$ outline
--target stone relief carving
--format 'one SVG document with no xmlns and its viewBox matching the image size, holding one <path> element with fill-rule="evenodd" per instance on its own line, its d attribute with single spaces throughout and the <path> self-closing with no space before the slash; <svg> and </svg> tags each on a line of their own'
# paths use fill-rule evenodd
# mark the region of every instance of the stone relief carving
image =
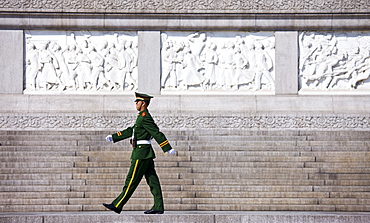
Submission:
<svg viewBox="0 0 370 223">
<path fill-rule="evenodd" d="M 311 32 L 301 32 L 299 38 L 300 53 L 299 64 L 300 86 L 302 90 L 308 89 L 311 90 L 337 90 L 370 89 L 370 32 L 321 33 Z"/>
<path fill-rule="evenodd" d="M 137 70 L 137 38 L 136 34 L 130 33 L 108 32 L 110 33 L 97 32 L 77 31 L 76 32 L 28 31 L 26 34 L 26 54 L 25 91 L 133 91 L 137 90 L 137 81 L 138 77 Z"/>
<path fill-rule="evenodd" d="M 290 11 L 294 12 L 301 11 L 319 12 L 328 11 L 338 11 L 343 12 L 347 10 L 367 11 L 370 7 L 370 2 L 362 0 L 352 1 L 344 0 L 313 0 L 309 1 L 305 0 L 280 0 L 276 1 L 268 0 L 258 0 L 254 1 L 238 0 L 190 0 L 186 1 L 180 0 L 153 0 L 149 1 L 139 0 L 126 0 L 122 1 L 112 0 L 65 0 L 61 1 L 57 0 L 34 0 L 30 1 L 26 0 L 2 0 L 0 3 L 0 9 L 5 9 L 28 10 L 32 9 L 37 10 L 45 10 L 49 9 L 55 11 L 75 11 L 88 10 L 92 11 L 117 12 L 114 10 L 120 10 L 120 12 L 145 11 L 167 12 L 170 10 L 183 12 L 194 11 L 232 11 L 251 11 L 253 12 L 260 11 L 264 12 L 272 10 L 277 11 Z"/>
<path fill-rule="evenodd" d="M 188 128 L 192 129 L 207 128 L 227 128 L 250 129 L 343 129 L 353 129 L 370 130 L 370 116 L 364 116 L 342 115 L 338 114 L 336 115 L 304 115 L 300 116 L 278 115 L 257 115 L 245 116 L 241 115 L 227 116 L 156 116 L 156 122 L 161 128 L 176 129 L 184 129 Z M 132 125 L 132 121 L 133 117 L 129 115 L 120 115 L 74 114 L 55 115 L 45 114 L 3 114 L 0 118 L 0 129 L 5 130 L 14 130 L 21 129 L 25 130 L 44 129 L 65 129 L 100 130 L 115 129 Z"/>
<path fill-rule="evenodd" d="M 263 89 L 273 91 L 274 89 L 275 38 L 273 33 L 266 32 L 254 33 L 206 33 L 202 32 L 188 33 L 172 32 L 174 33 L 162 33 L 162 47 L 161 51 L 162 63 L 162 70 L 161 83 L 164 90 L 186 91 L 191 90 L 216 91 L 220 90 L 225 91 L 255 91 Z"/>
</svg>

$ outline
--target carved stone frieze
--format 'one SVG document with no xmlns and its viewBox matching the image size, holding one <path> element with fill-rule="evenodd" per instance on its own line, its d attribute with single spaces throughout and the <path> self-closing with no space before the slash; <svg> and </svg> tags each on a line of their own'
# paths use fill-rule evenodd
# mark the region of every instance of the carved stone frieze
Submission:
<svg viewBox="0 0 370 223">
<path fill-rule="evenodd" d="M 316 90 L 370 90 L 370 32 L 309 32 L 301 32 L 299 39 L 300 47 L 299 58 L 300 64 L 299 68 L 301 89 Z"/>
<path fill-rule="evenodd" d="M 90 11 L 92 12 L 99 11 L 107 13 L 112 12 L 124 12 L 128 13 L 143 12 L 160 12 L 160 13 L 172 11 L 188 13 L 189 12 L 200 12 L 200 11 L 229 13 L 240 12 L 265 12 L 271 10 L 285 12 L 347 12 L 365 12 L 369 10 L 370 6 L 370 2 L 366 0 L 356 0 L 354 1 L 346 0 L 279 0 L 275 1 L 271 0 L 257 0 L 253 1 L 241 0 L 190 0 L 186 1 L 180 0 L 153 0 L 149 1 L 143 0 L 79 0 L 50 0 L 46 1 L 42 0 L 2 0 L 0 3 L 0 10 L 5 11 L 13 10 L 18 12 L 23 11 L 42 11 L 49 10 L 63 12 L 69 12 Z"/>
<path fill-rule="evenodd" d="M 280 115 L 262 115 L 208 116 L 193 116 L 189 115 L 171 116 L 155 116 L 156 122 L 160 128 L 169 129 L 186 129 L 213 128 L 264 129 L 336 129 L 347 129 L 370 130 L 370 116 L 366 115 L 302 115 L 298 116 Z M 92 114 L 25 114 L 2 114 L 0 117 L 0 130 L 37 130 L 48 129 L 67 130 L 71 129 L 90 130 L 120 129 L 133 125 L 134 115 L 124 115 L 108 114 L 104 115 Z"/>
<path fill-rule="evenodd" d="M 259 32 L 255 33 L 241 32 L 197 32 L 193 33 L 179 32 L 167 32 L 162 34 L 162 48 L 161 52 L 162 64 L 162 89 L 172 91 L 189 91 L 193 90 L 208 91 L 256 91 L 262 89 L 272 91 L 275 89 L 275 38 L 273 32 Z"/>
<path fill-rule="evenodd" d="M 137 37 L 136 33 L 132 33 L 100 31 L 27 31 L 25 36 L 26 42 L 26 58 L 25 87 L 26 91 L 55 91 L 59 92 L 66 91 L 116 91 L 135 91 L 138 87 L 137 83 L 138 75 L 138 50 Z"/>
</svg>

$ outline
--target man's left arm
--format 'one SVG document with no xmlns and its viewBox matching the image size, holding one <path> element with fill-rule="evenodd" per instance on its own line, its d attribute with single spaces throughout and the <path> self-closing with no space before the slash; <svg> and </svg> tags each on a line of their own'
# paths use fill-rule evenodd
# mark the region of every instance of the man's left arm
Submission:
<svg viewBox="0 0 370 223">
<path fill-rule="evenodd" d="M 174 153 L 174 151 L 171 146 L 165 135 L 160 131 L 158 127 L 154 122 L 154 120 L 150 117 L 146 117 L 148 118 L 144 118 L 143 122 L 143 126 L 156 141 L 164 152 L 167 152 L 171 154 L 172 156 Z"/>
</svg>

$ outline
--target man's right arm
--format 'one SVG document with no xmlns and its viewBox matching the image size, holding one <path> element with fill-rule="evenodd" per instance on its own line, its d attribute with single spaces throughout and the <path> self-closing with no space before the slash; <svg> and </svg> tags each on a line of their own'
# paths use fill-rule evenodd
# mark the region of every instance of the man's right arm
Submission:
<svg viewBox="0 0 370 223">
<path fill-rule="evenodd" d="M 126 129 L 118 132 L 111 135 L 112 136 L 112 140 L 106 140 L 109 141 L 113 141 L 114 143 L 125 139 L 131 137 L 132 137 L 133 129 L 133 127 L 130 127 Z M 106 138 L 107 139 L 109 136 L 106 137 Z"/>
</svg>

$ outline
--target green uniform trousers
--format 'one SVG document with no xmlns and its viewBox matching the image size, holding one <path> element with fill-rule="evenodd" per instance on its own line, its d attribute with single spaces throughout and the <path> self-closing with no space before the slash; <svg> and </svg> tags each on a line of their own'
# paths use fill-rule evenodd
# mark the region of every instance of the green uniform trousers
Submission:
<svg viewBox="0 0 370 223">
<path fill-rule="evenodd" d="M 160 184 L 159 179 L 156 173 L 153 159 L 151 158 L 149 159 L 144 159 L 132 160 L 131 164 L 122 192 L 112 203 L 115 207 L 121 210 L 130 198 L 139 184 L 143 176 L 145 176 L 147 184 L 149 185 L 151 193 L 154 197 L 154 206 L 150 209 L 158 211 L 164 211 L 163 197 Z"/>
</svg>

